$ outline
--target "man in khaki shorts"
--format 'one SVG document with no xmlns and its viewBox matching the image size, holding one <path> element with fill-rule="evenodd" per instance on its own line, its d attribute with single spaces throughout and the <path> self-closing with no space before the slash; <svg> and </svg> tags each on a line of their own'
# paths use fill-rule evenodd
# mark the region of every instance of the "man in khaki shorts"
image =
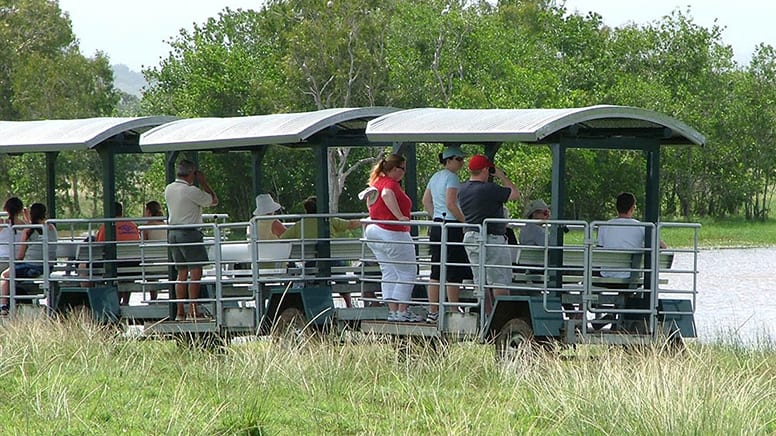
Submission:
<svg viewBox="0 0 776 436">
<path fill-rule="evenodd" d="M 202 224 L 202 208 L 219 204 L 217 196 L 207 182 L 204 174 L 196 169 L 196 165 L 191 161 L 185 159 L 178 162 L 175 181 L 166 186 L 164 195 L 167 204 L 169 217 L 168 221 L 170 225 Z M 176 299 L 187 299 L 194 300 L 199 298 L 203 263 L 209 260 L 204 246 L 202 234 L 199 227 L 185 227 L 183 228 L 171 228 L 168 232 L 168 241 L 171 246 L 170 251 L 177 270 L 177 282 L 175 286 Z M 184 303 L 177 303 L 177 309 L 176 320 L 180 321 L 185 319 L 192 320 L 201 319 L 196 303 L 192 302 L 189 306 L 188 314 L 184 311 Z M 199 187 L 195 186 L 195 181 Z"/>
</svg>

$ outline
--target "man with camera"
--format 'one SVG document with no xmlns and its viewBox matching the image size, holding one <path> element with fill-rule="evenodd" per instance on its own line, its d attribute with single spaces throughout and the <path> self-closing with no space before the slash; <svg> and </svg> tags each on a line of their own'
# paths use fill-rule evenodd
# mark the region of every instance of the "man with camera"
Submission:
<svg viewBox="0 0 776 436">
<path fill-rule="evenodd" d="M 468 166 L 470 173 L 470 179 L 461 186 L 458 193 L 459 204 L 467 224 L 474 224 L 478 226 L 469 228 L 464 235 L 463 242 L 472 267 L 473 275 L 476 286 L 484 285 L 485 305 L 486 313 L 490 313 L 494 296 L 507 294 L 506 286 L 512 282 L 512 264 L 511 251 L 507 245 L 505 222 L 491 222 L 485 227 L 481 226 L 484 220 L 490 218 L 504 219 L 505 215 L 505 202 L 519 200 L 520 194 L 512 181 L 484 155 L 475 155 L 470 158 Z M 481 282 L 479 275 L 480 252 L 484 253 L 485 279 Z M 490 181 L 491 175 L 500 181 L 499 185 Z M 497 266 L 507 266 L 503 268 Z"/>
<path fill-rule="evenodd" d="M 201 228 L 195 225 L 202 224 L 202 207 L 217 206 L 218 197 L 207 182 L 204 173 L 198 171 L 195 162 L 184 159 L 178 162 L 175 181 L 167 185 L 164 193 L 169 215 L 168 219 L 169 225 L 179 225 L 183 227 L 169 229 L 168 238 L 172 259 L 176 265 L 177 277 L 175 288 L 176 299 L 182 300 L 187 298 L 191 301 L 187 315 L 182 302 L 177 303 L 176 320 L 181 321 L 185 319 L 195 321 L 202 318 L 194 301 L 199 298 L 203 264 L 209 260 L 203 243 Z"/>
</svg>

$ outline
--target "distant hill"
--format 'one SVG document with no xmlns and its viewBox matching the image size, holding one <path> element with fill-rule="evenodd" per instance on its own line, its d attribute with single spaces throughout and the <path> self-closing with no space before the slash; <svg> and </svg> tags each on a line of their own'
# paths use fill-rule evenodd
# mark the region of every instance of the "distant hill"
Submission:
<svg viewBox="0 0 776 436">
<path fill-rule="evenodd" d="M 114 86 L 118 89 L 132 95 L 139 97 L 141 96 L 141 89 L 146 85 L 146 81 L 141 73 L 130 70 L 128 66 L 123 64 L 114 64 L 112 68 L 114 75 Z"/>
</svg>

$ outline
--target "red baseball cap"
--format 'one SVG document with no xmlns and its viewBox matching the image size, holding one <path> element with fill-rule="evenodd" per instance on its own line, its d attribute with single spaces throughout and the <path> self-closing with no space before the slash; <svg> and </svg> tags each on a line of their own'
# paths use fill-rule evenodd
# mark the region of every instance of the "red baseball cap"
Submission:
<svg viewBox="0 0 776 436">
<path fill-rule="evenodd" d="M 487 168 L 496 167 L 486 156 L 477 154 L 471 157 L 469 160 L 468 166 L 469 170 L 479 170 Z"/>
</svg>

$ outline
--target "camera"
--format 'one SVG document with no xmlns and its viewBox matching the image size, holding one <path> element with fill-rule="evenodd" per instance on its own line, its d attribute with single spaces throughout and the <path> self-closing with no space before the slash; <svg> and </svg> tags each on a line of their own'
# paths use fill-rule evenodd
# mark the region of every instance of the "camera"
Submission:
<svg viewBox="0 0 776 436">
<path fill-rule="evenodd" d="M 495 174 L 496 170 L 495 167 L 489 167 L 489 174 Z"/>
</svg>

